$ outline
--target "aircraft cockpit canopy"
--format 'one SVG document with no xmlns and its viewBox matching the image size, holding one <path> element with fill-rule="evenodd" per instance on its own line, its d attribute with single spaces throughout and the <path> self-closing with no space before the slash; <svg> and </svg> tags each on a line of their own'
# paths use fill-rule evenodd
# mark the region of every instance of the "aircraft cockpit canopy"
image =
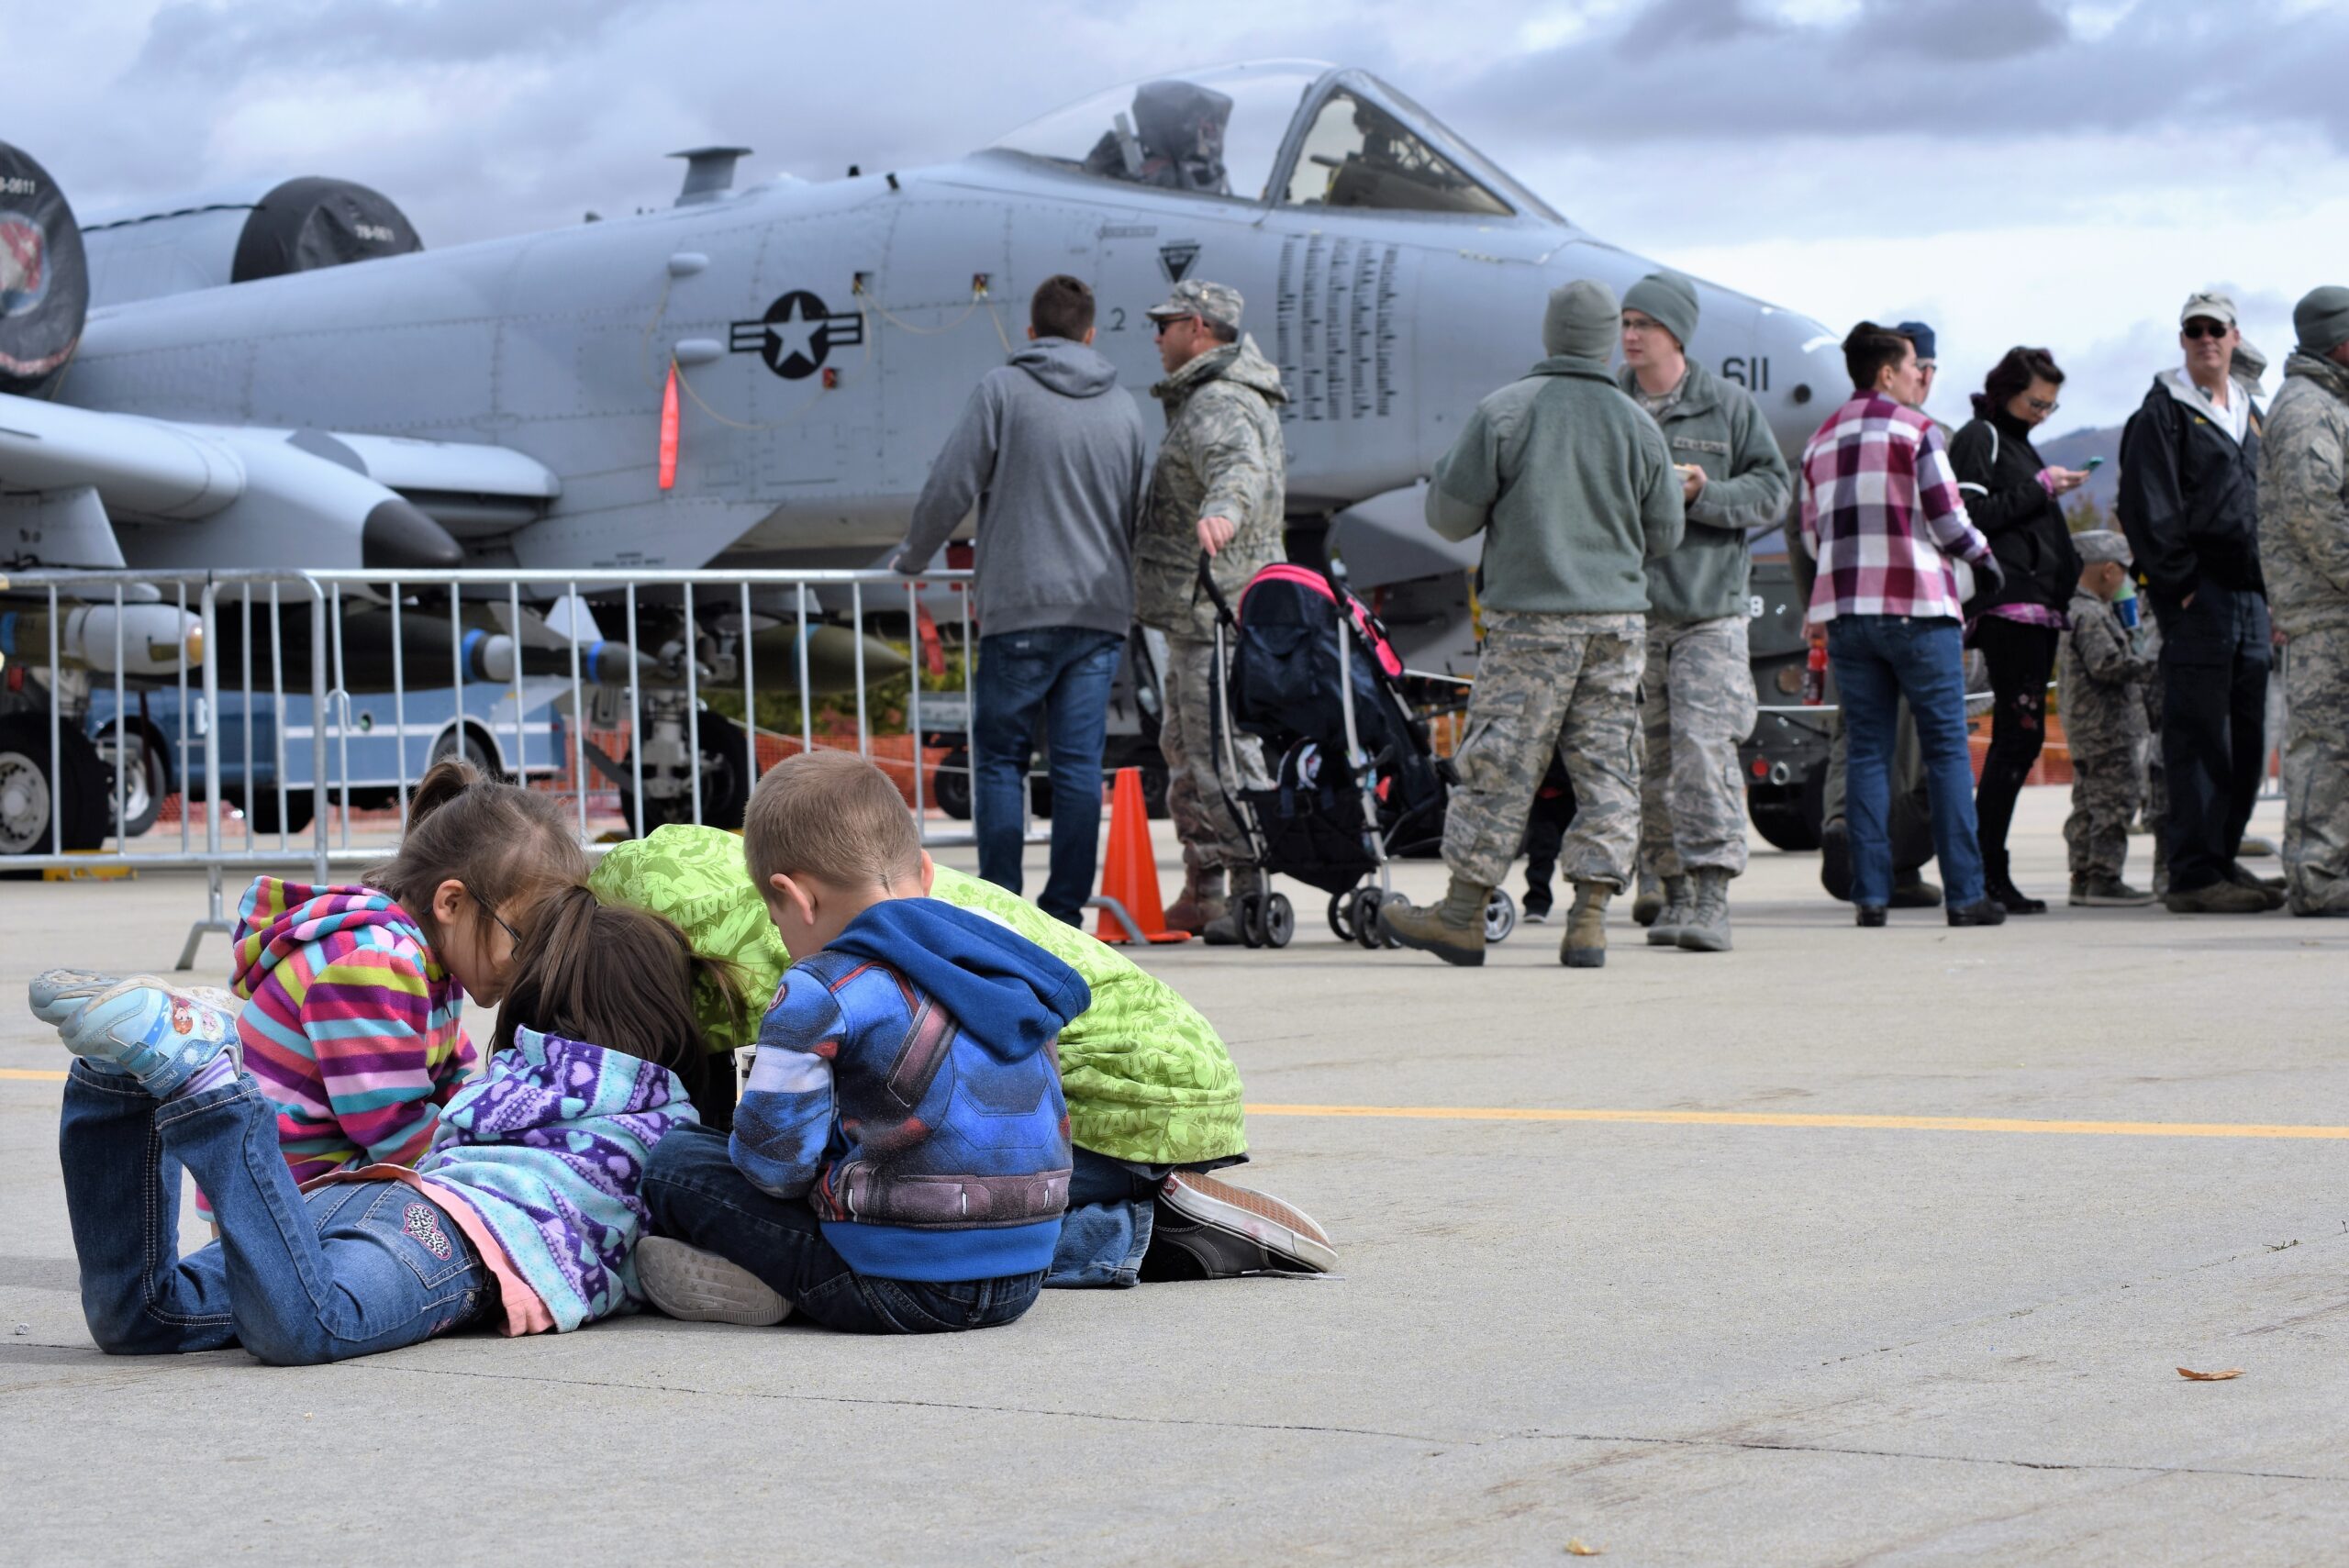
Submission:
<svg viewBox="0 0 2349 1568">
<path fill-rule="evenodd" d="M 993 146 L 1103 180 L 1286 206 L 1502 217 L 1523 214 L 1563 222 L 1555 213 L 1411 100 L 1369 74 L 1310 61 L 1267 61 L 1219 67 L 1117 87 L 1033 121 Z"/>
</svg>

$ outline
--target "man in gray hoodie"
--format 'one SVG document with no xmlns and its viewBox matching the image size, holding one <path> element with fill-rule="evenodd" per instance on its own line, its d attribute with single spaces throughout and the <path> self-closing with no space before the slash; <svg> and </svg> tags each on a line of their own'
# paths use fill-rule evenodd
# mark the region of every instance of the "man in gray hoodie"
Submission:
<svg viewBox="0 0 2349 1568">
<path fill-rule="evenodd" d="M 894 565 L 901 573 L 919 573 L 976 504 L 975 612 L 981 634 L 971 723 L 974 818 L 983 879 L 1021 892 L 1025 773 L 1040 717 L 1046 731 L 1053 808 L 1050 869 L 1040 907 L 1067 923 L 1077 923 L 1092 890 L 1097 868 L 1107 708 L 1119 653 L 1133 617 L 1132 542 L 1148 481 L 1143 425 L 1135 401 L 1118 391 L 1115 367 L 1093 349 L 1095 297 L 1083 281 L 1063 274 L 1043 280 L 1031 300 L 1030 344 L 982 379 L 931 470 Z"/>
</svg>

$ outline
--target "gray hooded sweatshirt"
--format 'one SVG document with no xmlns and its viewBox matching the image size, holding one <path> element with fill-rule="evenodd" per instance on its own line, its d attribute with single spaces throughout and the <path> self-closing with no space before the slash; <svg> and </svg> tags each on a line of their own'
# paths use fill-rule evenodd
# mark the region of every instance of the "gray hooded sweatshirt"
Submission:
<svg viewBox="0 0 2349 1568">
<path fill-rule="evenodd" d="M 896 562 L 899 571 L 919 572 L 976 505 L 976 611 L 983 636 L 1053 627 L 1076 627 L 1125 635 L 1133 618 L 1132 541 L 1149 478 L 1144 428 L 1133 399 L 1118 392 L 1116 371 L 1107 359 L 1088 347 L 1059 338 L 1041 338 L 1019 350 L 1008 365 L 984 376 L 930 471 Z"/>
</svg>

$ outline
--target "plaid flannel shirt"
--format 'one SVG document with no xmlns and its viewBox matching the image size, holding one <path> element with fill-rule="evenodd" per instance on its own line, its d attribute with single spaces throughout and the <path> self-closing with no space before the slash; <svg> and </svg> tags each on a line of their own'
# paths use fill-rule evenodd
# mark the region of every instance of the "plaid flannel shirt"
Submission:
<svg viewBox="0 0 2349 1568">
<path fill-rule="evenodd" d="M 1801 533 L 1819 565 L 1808 618 L 1819 622 L 1848 615 L 1962 617 L 1962 606 L 1952 562 L 1958 558 L 1978 562 L 1989 553 L 1987 541 L 1968 518 L 1942 437 L 1928 417 L 1877 393 L 1858 394 L 1829 417 L 1803 451 L 1800 466 L 1804 485 Z"/>
</svg>

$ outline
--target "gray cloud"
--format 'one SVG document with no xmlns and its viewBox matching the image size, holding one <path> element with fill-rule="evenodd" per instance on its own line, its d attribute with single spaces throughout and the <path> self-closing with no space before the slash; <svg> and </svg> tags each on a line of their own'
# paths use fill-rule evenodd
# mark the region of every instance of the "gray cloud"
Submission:
<svg viewBox="0 0 2349 1568">
<path fill-rule="evenodd" d="M 1806 27 L 1759 23 L 1734 0 L 1663 0 L 1606 33 L 1511 59 L 1455 85 L 1484 122 L 1507 121 L 1526 132 L 1619 144 L 1801 135 L 1859 139 L 1926 131 L 1983 141 L 2081 129 L 2124 132 L 2178 126 L 2316 124 L 2339 146 L 2349 146 L 2349 95 L 2337 91 L 2337 62 L 2349 56 L 2349 16 L 2336 10 L 2293 10 L 2277 0 L 2237 0 L 2222 9 L 2194 0 L 2143 0 L 2105 37 L 2078 36 L 2044 0 L 1867 0 L 1849 22 Z"/>
</svg>

